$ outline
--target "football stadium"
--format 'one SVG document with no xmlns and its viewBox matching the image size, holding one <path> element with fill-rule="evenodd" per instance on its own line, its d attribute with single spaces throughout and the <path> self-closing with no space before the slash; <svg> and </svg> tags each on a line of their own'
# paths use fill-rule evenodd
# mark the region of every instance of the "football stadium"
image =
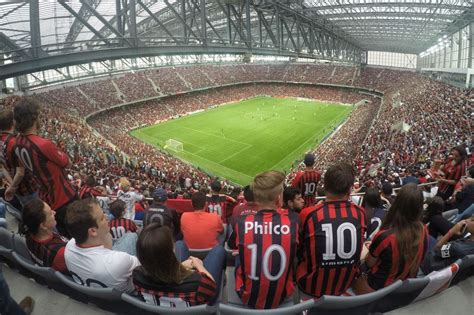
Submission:
<svg viewBox="0 0 474 315">
<path fill-rule="evenodd" d="M 20 0 L 0 2 L 0 314 L 306 314 L 472 314 L 474 290 L 474 0 Z"/>
</svg>

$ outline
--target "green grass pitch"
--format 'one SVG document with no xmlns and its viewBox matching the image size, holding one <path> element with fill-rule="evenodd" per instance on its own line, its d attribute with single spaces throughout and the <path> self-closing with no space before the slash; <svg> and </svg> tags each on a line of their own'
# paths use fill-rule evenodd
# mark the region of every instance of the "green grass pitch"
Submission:
<svg viewBox="0 0 474 315">
<path fill-rule="evenodd" d="M 256 97 L 252 99 L 241 101 L 151 126 L 132 131 L 131 134 L 145 142 L 163 149 L 167 139 L 174 139 L 183 143 L 183 151 L 179 152 L 169 151 L 171 153 L 214 175 L 220 176 L 242 185 L 248 184 L 255 175 L 263 171 L 272 170 L 287 171 L 296 159 L 301 159 L 307 150 L 316 146 L 340 123 L 344 120 L 352 110 L 352 106 L 312 101 L 305 101 L 289 98 Z"/>
</svg>

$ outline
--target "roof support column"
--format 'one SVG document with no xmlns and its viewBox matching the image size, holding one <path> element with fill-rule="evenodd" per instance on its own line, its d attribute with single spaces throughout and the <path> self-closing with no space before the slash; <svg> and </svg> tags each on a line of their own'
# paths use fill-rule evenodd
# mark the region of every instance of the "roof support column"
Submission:
<svg viewBox="0 0 474 315">
<path fill-rule="evenodd" d="M 129 30 L 130 35 L 132 44 L 132 46 L 136 47 L 138 45 L 139 41 L 137 37 L 136 13 L 136 0 L 129 0 L 129 19 L 130 23 Z"/>
<path fill-rule="evenodd" d="M 201 41 L 203 46 L 206 46 L 207 44 L 207 34 L 206 15 L 206 0 L 200 0 L 200 4 L 201 20 Z"/>
<path fill-rule="evenodd" d="M 474 23 L 472 23 L 469 25 L 468 44 L 468 66 L 466 67 L 471 68 L 473 67 L 473 60 L 474 38 Z"/>
<path fill-rule="evenodd" d="M 40 31 L 39 10 L 39 0 L 30 0 L 29 8 L 30 18 L 30 30 L 31 40 L 32 54 L 34 58 L 40 57 L 41 53 L 41 35 Z"/>
</svg>

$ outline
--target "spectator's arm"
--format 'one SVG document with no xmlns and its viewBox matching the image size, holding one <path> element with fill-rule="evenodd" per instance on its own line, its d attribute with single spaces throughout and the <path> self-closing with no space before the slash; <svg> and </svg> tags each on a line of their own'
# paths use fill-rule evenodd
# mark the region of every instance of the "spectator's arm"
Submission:
<svg viewBox="0 0 474 315">
<path fill-rule="evenodd" d="M 12 200 L 17 190 L 19 185 L 24 177 L 25 171 L 24 167 L 18 166 L 20 167 L 16 167 L 16 172 L 10 186 L 6 189 L 5 194 L 5 199 L 8 201 Z"/>
<path fill-rule="evenodd" d="M 461 235 L 461 231 L 463 227 L 463 226 L 467 224 L 466 220 L 462 220 L 452 227 L 437 243 L 435 247 L 437 249 L 439 249 L 446 243 L 454 236 L 457 235 Z"/>
<path fill-rule="evenodd" d="M 44 150 L 42 150 L 42 153 L 51 161 L 59 166 L 63 168 L 71 166 L 71 164 L 69 158 L 66 153 L 65 153 L 57 147 L 54 143 L 50 141 L 46 141 L 45 143 Z"/>
</svg>

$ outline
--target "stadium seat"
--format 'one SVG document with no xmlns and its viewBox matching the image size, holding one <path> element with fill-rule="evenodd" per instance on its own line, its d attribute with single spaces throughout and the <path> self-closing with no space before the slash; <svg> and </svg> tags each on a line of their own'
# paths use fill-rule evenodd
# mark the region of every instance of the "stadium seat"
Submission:
<svg viewBox="0 0 474 315">
<path fill-rule="evenodd" d="M 236 306 L 236 305 L 220 303 L 219 306 L 219 314 L 233 314 L 237 315 L 242 314 L 251 314 L 255 315 L 264 314 L 277 314 L 284 315 L 295 314 L 299 314 L 303 312 L 312 308 L 317 302 L 312 299 L 290 306 L 285 306 L 274 309 L 256 310 L 257 309 L 244 308 L 241 306 Z"/>
<path fill-rule="evenodd" d="M 12 255 L 16 263 L 24 268 L 40 277 L 45 281 L 48 286 L 53 283 L 59 283 L 59 279 L 56 277 L 55 270 L 51 268 L 47 267 L 42 267 L 37 265 L 26 259 L 21 255 L 14 251 Z"/>
<path fill-rule="evenodd" d="M 89 302 L 95 304 L 105 310 L 116 313 L 138 314 L 139 312 L 136 307 L 122 301 L 121 298 L 122 293 L 113 288 L 97 288 L 80 285 L 73 280 L 72 277 L 68 276 L 56 271 L 56 275 L 61 283 L 74 290 L 75 294 L 74 298 L 78 299 L 85 303 Z"/>
<path fill-rule="evenodd" d="M 450 222 L 454 220 L 455 216 L 459 213 L 459 209 L 453 209 L 446 211 L 442 213 L 443 218 L 444 218 Z"/>
<path fill-rule="evenodd" d="M 367 314 L 372 304 L 377 301 L 397 290 L 402 284 L 402 280 L 398 280 L 387 287 L 368 294 L 349 296 L 331 296 L 325 295 L 318 299 L 317 298 L 315 304 L 308 312 L 308 314 L 327 315 L 341 315 L 350 313 L 351 315 L 358 314 Z"/>
<path fill-rule="evenodd" d="M 137 298 L 125 293 L 123 293 L 121 297 L 124 302 L 128 303 L 141 310 L 151 313 L 163 313 L 169 314 L 167 313 L 178 314 L 196 314 L 215 313 L 217 307 L 216 305 L 212 306 L 206 304 L 184 308 L 170 308 L 152 305 L 146 303 Z M 144 314 L 141 311 L 140 314 Z"/>
<path fill-rule="evenodd" d="M 80 292 L 89 296 L 90 297 L 104 300 L 113 301 L 121 301 L 121 293 L 115 289 L 111 288 L 97 288 L 81 285 L 75 282 L 72 278 L 61 273 L 56 270 L 56 275 L 62 283 Z"/>
<path fill-rule="evenodd" d="M 408 279 L 402 282 L 402 285 L 388 295 L 376 301 L 371 305 L 370 310 L 372 312 L 388 312 L 397 308 L 410 304 L 422 291 L 426 287 L 430 281 L 428 278 L 423 277 L 421 278 L 414 278 Z"/>
<path fill-rule="evenodd" d="M 426 278 L 429 279 L 429 283 L 427 285 L 414 301 L 415 302 L 425 299 L 438 293 L 448 288 L 451 282 L 456 275 L 459 269 L 459 265 L 461 264 L 461 260 L 459 260 L 444 269 L 438 271 L 434 271 L 427 275 Z"/>
<path fill-rule="evenodd" d="M 18 209 L 2 198 L 0 196 L 0 202 L 4 204 L 5 204 L 6 208 L 7 211 L 14 217 L 19 221 L 21 221 L 22 217 L 22 212 Z"/>
<path fill-rule="evenodd" d="M 12 251 L 13 253 L 13 233 L 10 231 L 4 228 L 0 228 L 0 256 L 7 259 L 8 263 L 13 261 Z"/>
<path fill-rule="evenodd" d="M 30 264 L 33 263 L 28 249 L 26 245 L 25 239 L 21 236 L 17 234 L 14 234 L 12 239 L 13 243 L 13 251 L 17 253 L 19 255 L 25 260 L 29 262 Z"/>
<path fill-rule="evenodd" d="M 451 282 L 451 286 L 458 283 L 463 280 L 464 280 L 469 277 L 474 275 L 474 255 L 468 255 L 461 259 L 459 266 L 459 269 L 457 273 Z"/>
</svg>

